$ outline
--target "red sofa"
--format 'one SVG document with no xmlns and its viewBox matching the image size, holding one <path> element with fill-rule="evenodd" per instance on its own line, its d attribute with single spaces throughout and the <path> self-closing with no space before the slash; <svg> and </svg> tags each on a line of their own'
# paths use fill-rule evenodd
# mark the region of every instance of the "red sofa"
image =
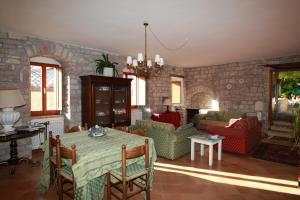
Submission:
<svg viewBox="0 0 300 200">
<path fill-rule="evenodd" d="M 207 130 L 209 134 L 211 134 L 225 136 L 225 138 L 222 143 L 222 150 L 230 152 L 242 154 L 246 154 L 252 150 L 259 144 L 261 137 L 261 130 L 262 126 L 260 122 L 258 121 L 257 117 L 247 117 L 238 120 L 229 127 L 224 127 L 213 125 L 208 125 Z"/>
<path fill-rule="evenodd" d="M 177 129 L 180 125 L 180 114 L 177 112 L 166 112 L 162 113 L 156 113 L 152 114 L 151 119 L 154 121 L 156 121 L 168 123 L 173 124 Z"/>
</svg>

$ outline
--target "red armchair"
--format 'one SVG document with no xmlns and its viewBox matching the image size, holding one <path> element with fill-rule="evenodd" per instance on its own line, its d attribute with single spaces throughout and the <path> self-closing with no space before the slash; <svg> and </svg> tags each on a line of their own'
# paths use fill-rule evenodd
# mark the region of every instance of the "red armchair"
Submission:
<svg viewBox="0 0 300 200">
<path fill-rule="evenodd" d="M 152 114 L 151 119 L 154 121 L 156 121 L 168 123 L 173 124 L 177 129 L 180 125 L 180 114 L 177 112 L 167 112 L 163 113 L 156 113 Z"/>
<path fill-rule="evenodd" d="M 212 125 L 208 125 L 207 129 L 209 134 L 215 134 L 225 136 L 225 138 L 223 141 L 222 145 L 222 149 L 225 151 L 242 154 L 246 154 L 252 150 L 259 144 L 261 137 L 261 129 L 262 125 L 261 124 L 257 119 L 257 117 L 245 117 L 247 118 L 240 119 L 240 120 L 229 127 L 224 127 Z"/>
</svg>

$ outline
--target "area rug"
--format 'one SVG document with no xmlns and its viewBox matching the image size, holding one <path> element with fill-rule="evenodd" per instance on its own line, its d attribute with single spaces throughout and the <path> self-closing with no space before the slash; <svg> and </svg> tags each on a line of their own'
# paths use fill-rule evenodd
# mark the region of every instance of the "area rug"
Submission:
<svg viewBox="0 0 300 200">
<path fill-rule="evenodd" d="M 252 155 L 255 158 L 275 162 L 286 164 L 294 166 L 298 166 L 299 164 L 299 158 L 298 154 L 297 149 L 294 148 L 294 149 L 288 146 L 275 144 L 267 143 L 261 143 L 257 149 L 256 149 Z"/>
</svg>

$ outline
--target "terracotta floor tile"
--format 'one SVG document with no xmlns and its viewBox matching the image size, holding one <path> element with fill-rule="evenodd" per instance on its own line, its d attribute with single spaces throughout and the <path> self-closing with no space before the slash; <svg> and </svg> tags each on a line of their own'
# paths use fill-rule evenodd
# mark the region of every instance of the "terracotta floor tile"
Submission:
<svg viewBox="0 0 300 200">
<path fill-rule="evenodd" d="M 292 188 L 297 188 L 296 177 L 297 179 L 297 168 L 291 166 L 264 161 L 243 156 L 227 153 L 223 153 L 223 160 L 218 162 L 214 156 L 214 165 L 211 167 L 208 166 L 208 151 L 205 157 L 201 158 L 198 151 L 196 154 L 196 160 L 191 162 L 189 154 L 173 161 L 161 158 L 158 158 L 158 164 L 168 164 L 172 167 L 163 167 L 159 166 L 159 168 L 179 171 L 177 172 L 168 172 L 159 170 L 155 170 L 154 186 L 151 195 L 151 200 L 186 200 L 211 199 L 216 200 L 220 199 L 225 200 L 229 199 L 248 200 L 282 200 L 286 199 L 293 200 L 300 199 L 300 188 L 298 195 L 287 194 L 279 192 L 257 189 L 246 186 L 241 186 L 232 184 L 238 180 L 244 180 L 254 182 L 251 178 L 247 179 L 240 178 L 241 175 L 247 175 L 257 177 L 265 177 L 292 181 L 293 186 L 286 186 Z M 17 166 L 15 176 L 10 176 L 10 166 L 0 166 L 0 199 L 16 200 L 31 199 L 36 200 L 53 199 L 57 199 L 57 195 L 55 190 L 51 189 L 45 194 L 39 193 L 39 179 L 41 167 L 32 167 L 24 162 Z M 41 151 L 35 151 L 33 157 L 38 160 L 42 160 L 42 155 Z M 232 177 L 229 175 L 219 175 L 213 174 L 221 172 L 232 173 L 239 177 Z M 231 180 L 227 183 L 223 183 L 219 181 L 221 176 L 225 180 Z M 138 196 L 131 199 L 134 200 L 143 200 L 142 196 Z M 192 167 L 192 170 L 180 169 L 177 167 Z M 264 182 L 272 185 L 274 183 Z M 69 199 L 67 196 L 63 199 Z"/>
</svg>

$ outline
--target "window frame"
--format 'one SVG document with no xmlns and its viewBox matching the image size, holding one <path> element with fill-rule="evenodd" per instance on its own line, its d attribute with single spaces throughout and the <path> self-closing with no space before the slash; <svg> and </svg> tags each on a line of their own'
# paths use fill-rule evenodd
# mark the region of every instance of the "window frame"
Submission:
<svg viewBox="0 0 300 200">
<path fill-rule="evenodd" d="M 126 78 L 128 78 L 128 76 L 136 76 L 136 78 L 141 78 L 145 80 L 145 105 L 131 105 L 132 110 L 133 109 L 136 109 L 140 106 L 146 106 L 146 95 L 147 97 L 146 93 L 146 89 L 147 85 L 146 83 L 147 77 L 145 76 L 141 76 L 134 73 L 128 72 L 123 72 L 123 76 Z M 138 98 L 138 87 L 139 87 L 137 83 L 136 88 L 136 97 Z M 137 100 L 136 98 L 136 102 L 139 102 L 137 101 L 138 99 Z"/>
<path fill-rule="evenodd" d="M 47 110 L 47 102 L 46 83 L 46 68 L 48 67 L 55 68 L 59 70 L 62 75 L 63 71 L 62 67 L 56 64 L 43 63 L 37 62 L 30 62 L 30 85 L 31 83 L 31 66 L 38 66 L 42 68 L 42 110 L 40 111 L 31 111 L 31 108 L 30 110 L 31 116 L 37 116 L 56 115 L 60 115 L 61 111 L 62 110 Z M 58 87 L 59 90 L 61 90 L 61 92 L 58 92 L 62 94 L 61 97 L 57 97 L 63 99 L 63 91 L 62 93 L 63 88 L 62 87 L 60 88 Z M 30 86 L 30 100 L 31 98 L 31 84 Z M 61 84 L 63 80 L 61 78 Z"/>
<path fill-rule="evenodd" d="M 183 106 L 184 104 L 184 77 L 182 76 L 171 75 L 170 77 L 171 79 L 171 86 L 170 84 L 171 90 L 171 104 L 175 106 Z M 173 103 L 173 93 L 172 86 L 173 82 L 180 82 L 180 103 Z"/>
</svg>

